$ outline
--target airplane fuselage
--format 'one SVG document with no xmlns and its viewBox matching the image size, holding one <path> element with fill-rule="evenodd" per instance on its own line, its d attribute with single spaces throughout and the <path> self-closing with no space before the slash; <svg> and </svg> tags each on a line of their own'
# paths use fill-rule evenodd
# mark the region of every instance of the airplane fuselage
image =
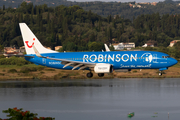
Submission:
<svg viewBox="0 0 180 120">
<path fill-rule="evenodd" d="M 114 70 L 119 69 L 160 69 L 165 70 L 169 67 L 177 63 L 177 61 L 168 55 L 164 53 L 151 51 L 113 51 L 111 52 L 72 52 L 58 53 L 42 54 L 43 56 L 51 58 L 59 58 L 68 60 L 81 62 L 96 63 L 105 63 L 113 65 L 113 68 Z M 65 69 L 69 70 L 73 68 L 74 67 L 68 66 L 64 68 L 64 64 L 60 61 L 37 57 L 34 53 L 34 56 L 32 53 L 33 58 L 26 57 L 26 61 L 27 60 L 36 64 L 59 69 Z"/>
</svg>

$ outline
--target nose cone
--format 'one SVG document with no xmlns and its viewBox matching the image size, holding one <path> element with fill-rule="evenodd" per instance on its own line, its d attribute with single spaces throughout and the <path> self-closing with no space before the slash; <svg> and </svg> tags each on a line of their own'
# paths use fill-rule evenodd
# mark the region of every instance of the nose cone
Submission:
<svg viewBox="0 0 180 120">
<path fill-rule="evenodd" d="M 175 59 L 173 58 L 172 57 L 170 61 L 171 65 L 172 66 L 178 63 L 179 62 Z"/>
</svg>

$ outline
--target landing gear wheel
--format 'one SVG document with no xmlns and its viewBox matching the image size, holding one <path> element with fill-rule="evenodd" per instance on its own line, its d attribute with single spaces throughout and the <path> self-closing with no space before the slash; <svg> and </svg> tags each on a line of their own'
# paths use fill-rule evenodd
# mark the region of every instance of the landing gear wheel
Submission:
<svg viewBox="0 0 180 120">
<path fill-rule="evenodd" d="M 89 78 L 93 77 L 93 73 L 89 72 L 89 74 L 88 72 L 86 76 Z"/>
<path fill-rule="evenodd" d="M 104 73 L 98 73 L 99 78 L 100 77 L 103 77 L 104 75 Z"/>
<path fill-rule="evenodd" d="M 162 72 L 160 70 L 159 75 L 160 76 L 162 76 Z"/>
</svg>

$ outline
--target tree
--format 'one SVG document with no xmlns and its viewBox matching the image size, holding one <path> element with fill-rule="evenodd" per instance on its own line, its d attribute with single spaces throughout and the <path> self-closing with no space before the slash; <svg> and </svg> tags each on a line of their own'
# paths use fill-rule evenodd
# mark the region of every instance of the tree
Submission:
<svg viewBox="0 0 180 120">
<path fill-rule="evenodd" d="M 3 5 L 3 12 L 5 9 L 5 5 Z"/>
<path fill-rule="evenodd" d="M 89 50 L 92 51 L 100 51 L 104 50 L 104 46 L 103 43 L 94 42 L 90 42 L 88 45 Z"/>
<path fill-rule="evenodd" d="M 114 51 L 115 49 L 113 45 L 112 45 L 109 47 L 110 51 Z"/>
<path fill-rule="evenodd" d="M 180 42 L 178 42 L 174 44 L 176 45 L 172 46 L 175 48 L 175 58 L 178 58 L 179 60 L 180 56 L 180 49 L 179 45 L 180 47 Z"/>
<path fill-rule="evenodd" d="M 1 44 L 0 46 L 0 50 L 1 52 L 4 48 Z"/>
<path fill-rule="evenodd" d="M 168 3 L 166 4 L 171 3 L 171 4 L 175 2 L 171 0 L 165 0 L 164 3 Z"/>
</svg>

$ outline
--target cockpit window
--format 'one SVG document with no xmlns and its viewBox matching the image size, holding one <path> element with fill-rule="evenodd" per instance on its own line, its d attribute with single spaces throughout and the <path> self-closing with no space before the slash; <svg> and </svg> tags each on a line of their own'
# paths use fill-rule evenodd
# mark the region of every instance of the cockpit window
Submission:
<svg viewBox="0 0 180 120">
<path fill-rule="evenodd" d="M 162 56 L 162 58 L 170 58 L 170 56 Z"/>
</svg>

